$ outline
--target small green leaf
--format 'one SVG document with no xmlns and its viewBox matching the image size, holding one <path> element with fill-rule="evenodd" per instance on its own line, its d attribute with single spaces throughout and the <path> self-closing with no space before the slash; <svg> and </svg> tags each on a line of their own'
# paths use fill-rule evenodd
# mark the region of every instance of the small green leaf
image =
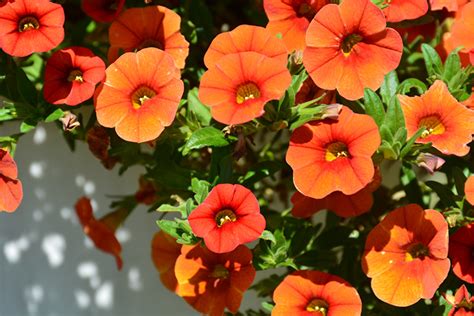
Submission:
<svg viewBox="0 0 474 316">
<path fill-rule="evenodd" d="M 195 193 L 194 197 L 195 201 L 199 204 L 201 204 L 207 196 L 209 192 L 210 183 L 206 181 L 197 179 L 198 178 L 193 178 L 191 182 L 191 188 L 194 193 Z"/>
<path fill-rule="evenodd" d="M 451 79 L 461 71 L 462 67 L 459 55 L 457 50 L 453 50 L 448 56 L 446 60 L 444 68 L 443 79 L 445 82 L 449 82 Z"/>
<path fill-rule="evenodd" d="M 392 71 L 386 75 L 383 82 L 381 87 L 380 88 L 380 93 L 382 97 L 383 103 L 388 104 L 392 97 L 396 94 L 398 87 L 399 83 L 397 73 L 394 71 Z"/>
<path fill-rule="evenodd" d="M 58 108 L 50 114 L 45 118 L 45 122 L 47 122 L 47 123 L 55 121 L 63 117 L 64 113 L 60 108 Z"/>
<path fill-rule="evenodd" d="M 231 139 L 226 138 L 222 131 L 213 127 L 205 127 L 196 131 L 195 131 L 187 141 L 184 147 L 183 151 L 183 155 L 187 155 L 190 151 L 194 149 L 198 149 L 206 147 L 223 147 L 228 145 L 231 143 Z"/>
<path fill-rule="evenodd" d="M 194 88 L 189 91 L 187 96 L 188 102 L 188 107 L 189 111 L 193 112 L 196 116 L 203 126 L 207 126 L 210 124 L 212 117 L 210 111 L 210 109 L 201 102 L 198 97 L 198 88 Z"/>
<path fill-rule="evenodd" d="M 397 96 L 393 96 L 388 105 L 387 111 L 383 125 L 387 126 L 392 133 L 394 136 L 400 128 L 405 128 L 405 121 L 401 106 Z"/>
<path fill-rule="evenodd" d="M 20 128 L 20 132 L 23 133 L 27 133 L 32 130 L 36 127 L 36 123 L 34 122 L 29 122 L 25 121 L 21 123 Z"/>
<path fill-rule="evenodd" d="M 423 42 L 422 47 L 422 51 L 425 63 L 426 68 L 429 76 L 432 77 L 441 77 L 443 74 L 443 67 L 441 59 L 435 49 L 429 45 Z"/>
<path fill-rule="evenodd" d="M 420 95 L 424 93 L 427 89 L 427 88 L 426 84 L 419 80 L 415 78 L 411 78 L 404 80 L 399 86 L 397 92 L 399 94 L 408 94 L 412 89 L 416 89 L 417 93 Z"/>
<path fill-rule="evenodd" d="M 367 114 L 371 116 L 379 127 L 381 126 L 384 120 L 385 114 L 385 110 L 382 102 L 377 94 L 373 91 L 367 88 L 366 88 L 364 92 L 364 105 L 366 113 Z"/>
<path fill-rule="evenodd" d="M 272 232 L 268 231 L 269 230 L 264 230 L 261 236 L 259 237 L 262 239 L 270 241 L 274 244 L 276 244 L 276 240 L 275 237 Z"/>
</svg>

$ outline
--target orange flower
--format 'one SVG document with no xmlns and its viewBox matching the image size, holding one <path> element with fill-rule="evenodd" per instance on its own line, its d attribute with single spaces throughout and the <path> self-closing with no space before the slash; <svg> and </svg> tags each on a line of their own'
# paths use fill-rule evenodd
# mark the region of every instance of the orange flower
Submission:
<svg viewBox="0 0 474 316">
<path fill-rule="evenodd" d="M 98 122 L 105 127 L 114 127 L 118 135 L 125 140 L 138 143 L 150 141 L 158 137 L 167 126 L 171 125 L 175 117 L 180 100 L 184 90 L 184 85 L 180 79 L 180 71 L 175 65 L 170 55 L 156 48 L 147 48 L 135 53 L 125 53 L 106 69 L 106 78 L 104 83 L 97 89 L 95 97 L 95 105 Z"/>
<path fill-rule="evenodd" d="M 274 291 L 273 298 L 276 304 L 272 311 L 272 316 L 286 316 L 291 315 L 295 316 L 316 315 L 337 315 L 352 316 L 361 315 L 362 307 L 362 302 L 355 288 L 340 277 L 326 273 L 317 271 L 297 271 L 285 277 L 285 278 Z"/>
<path fill-rule="evenodd" d="M 447 257 L 448 251 L 448 225 L 442 214 L 434 210 L 423 210 L 419 205 L 411 204 L 390 212 L 369 234 L 366 241 L 362 264 L 362 268 L 371 281 L 371 286 L 374 293 L 380 300 L 392 305 L 402 307 L 412 305 L 422 298 L 430 299 L 447 276 L 450 268 L 450 262 Z"/>
<path fill-rule="evenodd" d="M 406 122 L 406 126 L 408 133 L 408 137 L 412 136 L 422 127 L 426 128 L 421 137 L 417 139 L 416 143 L 427 143 L 431 142 L 433 146 L 444 154 L 462 156 L 466 155 L 469 151 L 468 145 L 472 140 L 472 134 L 474 130 L 474 111 L 469 110 L 455 99 L 450 93 L 445 83 L 438 79 L 422 96 L 409 97 L 400 95 L 399 97 Z"/>
<path fill-rule="evenodd" d="M 326 90 L 336 89 L 346 99 L 355 100 L 361 98 L 364 93 L 364 88 L 378 89 L 382 83 L 385 75 L 398 66 L 401 58 L 403 46 L 401 37 L 394 29 L 386 28 L 386 21 L 382 11 L 369 0 L 342 1 L 341 5 L 329 4 L 325 6 L 318 12 L 308 28 L 306 38 L 307 47 L 304 51 L 303 62 L 306 69 L 317 86 Z"/>
<path fill-rule="evenodd" d="M 177 290 L 177 294 L 182 297 L 199 312 L 207 315 L 216 316 L 222 316 L 226 307 L 232 313 L 236 313 L 240 306 L 244 292 L 249 288 L 255 277 L 256 272 L 252 264 L 252 252 L 246 247 L 241 245 L 231 252 L 222 254 L 213 253 L 198 244 L 194 246 L 183 245 L 181 249 L 181 254 L 178 258 L 175 265 L 175 274 L 179 285 Z"/>
<path fill-rule="evenodd" d="M 469 57 L 470 50 L 474 50 L 474 36 L 472 30 L 474 26 L 474 2 L 469 2 L 464 5 L 460 5 L 460 9 L 457 12 L 450 32 L 444 33 L 443 38 L 443 47 L 448 54 L 455 49 L 462 46 L 463 48 L 458 53 L 464 66 L 468 65 L 470 62 L 470 55 Z"/>
<path fill-rule="evenodd" d="M 125 209 L 119 209 L 116 211 L 110 213 L 98 220 L 94 217 L 91 203 L 89 199 L 85 197 L 81 197 L 76 203 L 75 207 L 77 215 L 85 233 L 94 243 L 97 248 L 102 251 L 110 254 L 114 256 L 119 270 L 122 268 L 123 262 L 121 256 L 121 246 L 114 234 L 119 225 L 122 224 L 125 219 L 129 214 L 129 210 Z"/>
<path fill-rule="evenodd" d="M 101 126 L 95 126 L 88 130 L 86 135 L 86 139 L 89 149 L 94 156 L 99 159 L 102 164 L 106 169 L 110 170 L 114 167 L 118 160 L 117 158 L 109 156 L 110 138 L 106 129 Z"/>
<path fill-rule="evenodd" d="M 374 166 L 371 157 L 377 149 L 381 141 L 377 125 L 370 116 L 362 114 L 356 114 L 347 107 L 343 107 L 337 121 L 331 120 L 315 121 L 308 123 L 294 131 L 291 137 L 289 148 L 285 159 L 292 168 L 294 173 L 293 177 L 294 183 L 298 191 L 307 196 L 316 199 L 321 199 L 336 191 L 340 191 L 346 195 L 352 195 L 359 191 L 372 181 L 374 174 Z"/>
<path fill-rule="evenodd" d="M 111 25 L 109 31 L 109 40 L 111 46 L 108 53 L 108 58 L 111 63 L 119 57 L 119 51 L 130 52 L 149 47 L 153 47 L 161 49 L 170 54 L 173 58 L 178 68 L 182 69 L 185 65 L 185 60 L 189 52 L 189 44 L 180 32 L 180 28 L 181 20 L 180 16 L 173 11 L 163 6 L 150 6 L 142 8 L 133 8 L 125 10 Z"/>
<path fill-rule="evenodd" d="M 64 40 L 64 30 L 63 26 L 65 18 L 64 11 L 61 5 L 52 2 L 48 0 L 16 0 L 0 6 L 0 48 L 6 53 L 13 56 L 24 57 L 36 52 L 46 52 L 58 46 Z"/>
<path fill-rule="evenodd" d="M 322 7 L 331 2 L 328 0 L 264 0 L 264 9 L 269 21 L 267 25 L 267 29 L 274 34 L 281 34 L 283 40 L 287 48 L 290 52 L 296 50 L 301 50 L 305 48 L 305 34 L 309 24 L 315 15 Z"/>
<path fill-rule="evenodd" d="M 18 208 L 23 198 L 23 192 L 22 185 L 21 181 L 17 179 L 18 175 L 17 167 L 15 162 L 7 150 L 0 149 L 0 211 L 13 212 Z"/>
<path fill-rule="evenodd" d="M 339 216 L 344 218 L 357 216 L 367 212 L 370 210 L 373 204 L 373 198 L 372 193 L 380 186 L 381 180 L 379 172 L 375 172 L 373 181 L 359 191 L 352 195 L 346 195 L 340 192 L 334 192 L 322 199 L 315 199 L 305 196 L 299 192 L 295 192 L 291 198 L 292 204 L 293 202 L 292 215 L 299 218 L 307 218 L 322 210 L 326 209 L 334 212 Z"/>
<path fill-rule="evenodd" d="M 457 0 L 430 0 L 430 7 L 431 11 L 442 10 L 445 8 L 450 12 L 457 11 L 459 7 L 458 2 Z"/>
<path fill-rule="evenodd" d="M 216 63 L 214 67 L 205 72 L 201 79 L 199 91 L 199 98 L 203 103 L 211 108 L 212 115 L 215 120 L 228 125 L 246 123 L 264 114 L 264 106 L 268 101 L 281 99 L 291 82 L 291 76 L 285 65 L 278 60 L 255 52 L 243 52 L 224 56 Z"/>
<path fill-rule="evenodd" d="M 474 176 L 469 176 L 466 181 L 465 183 L 465 187 L 464 188 L 466 200 L 472 205 L 474 205 Z"/>
<path fill-rule="evenodd" d="M 288 57 L 288 53 L 282 40 L 273 35 L 266 29 L 258 26 L 248 25 L 241 25 L 231 31 L 222 33 L 216 36 L 209 47 L 204 57 L 204 62 L 207 68 L 211 68 L 224 56 L 235 53 L 246 52 L 254 52 L 259 53 L 268 57 L 274 58 L 286 66 Z"/>
<path fill-rule="evenodd" d="M 399 22 L 405 20 L 410 20 L 415 19 L 424 15 L 428 12 L 428 5 L 427 0 L 385 0 L 387 7 L 383 9 L 383 11 L 386 17 L 388 22 Z"/>
<path fill-rule="evenodd" d="M 177 243 L 175 239 L 171 236 L 162 231 L 160 231 L 153 236 L 152 243 L 152 251 L 151 253 L 153 262 L 156 268 L 160 274 L 160 278 L 164 286 L 171 291 L 174 292 L 177 290 L 178 283 L 174 272 L 175 264 L 177 259 L 181 253 L 181 249 L 182 245 Z"/>
</svg>

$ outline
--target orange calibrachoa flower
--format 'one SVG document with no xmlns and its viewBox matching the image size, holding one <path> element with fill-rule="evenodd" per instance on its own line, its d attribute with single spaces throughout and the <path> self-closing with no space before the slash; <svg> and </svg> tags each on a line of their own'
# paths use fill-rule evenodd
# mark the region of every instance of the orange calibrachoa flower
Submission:
<svg viewBox="0 0 474 316">
<path fill-rule="evenodd" d="M 339 191 L 346 195 L 352 195 L 359 191 L 372 181 L 374 174 L 374 165 L 371 158 L 379 146 L 381 141 L 377 126 L 373 119 L 367 115 L 354 113 L 348 107 L 343 107 L 337 121 L 331 120 L 314 121 L 306 124 L 294 131 L 291 137 L 288 151 L 285 159 L 294 171 L 293 180 L 298 191 L 307 196 L 316 199 L 321 199 L 334 192 Z"/>
<path fill-rule="evenodd" d="M 474 26 L 474 2 L 468 2 L 464 5 L 460 5 L 460 9 L 456 13 L 454 20 L 451 26 L 451 31 L 443 34 L 443 47 L 446 54 L 448 54 L 455 49 L 459 47 L 463 47 L 458 53 L 462 63 L 466 67 L 470 62 L 470 51 L 474 49 L 474 35 L 471 33 Z"/>
<path fill-rule="evenodd" d="M 430 299 L 447 276 L 450 268 L 450 262 L 448 258 L 448 224 L 440 212 L 433 210 L 423 210 L 419 205 L 412 204 L 396 209 L 388 214 L 379 224 L 372 229 L 367 238 L 362 263 L 362 267 L 367 276 L 371 279 L 371 286 L 374 293 L 380 300 L 392 305 L 402 307 L 412 305 L 422 298 Z"/>
<path fill-rule="evenodd" d="M 288 53 L 282 40 L 273 35 L 266 29 L 262 27 L 250 25 L 241 25 L 229 32 L 223 32 L 216 36 L 209 47 L 204 57 L 204 62 L 207 68 L 211 68 L 224 56 L 235 53 L 246 52 L 254 52 L 259 53 L 268 57 L 274 58 L 286 66 L 288 59 Z"/>
<path fill-rule="evenodd" d="M 265 218 L 261 215 L 259 204 L 254 194 L 249 190 L 243 186 L 238 184 L 219 184 L 211 190 L 208 196 L 190 215 L 188 219 L 189 223 L 194 234 L 203 238 L 208 249 L 217 253 L 225 253 L 233 250 L 238 246 L 255 240 L 259 238 L 265 228 Z"/>
<path fill-rule="evenodd" d="M 458 11 L 459 5 L 457 0 L 430 0 L 430 10 L 432 11 L 443 10 L 443 8 L 445 8 L 450 12 Z"/>
<path fill-rule="evenodd" d="M 450 93 L 445 83 L 438 79 L 422 96 L 416 96 L 412 97 L 399 95 L 399 98 L 406 122 L 406 126 L 409 137 L 413 136 L 422 126 L 426 128 L 421 137 L 417 139 L 416 143 L 427 143 L 431 142 L 434 147 L 444 154 L 462 156 L 466 155 L 469 151 L 468 145 L 472 140 L 472 135 L 474 131 L 474 111 L 468 109 L 454 98 Z"/>
<path fill-rule="evenodd" d="M 61 5 L 52 2 L 48 0 L 37 0 L 33 1 L 27 0 L 16 0 L 0 7 L 0 48 L 6 53 L 13 56 L 22 57 L 27 56 L 35 52 L 46 52 L 56 47 L 63 41 L 64 35 L 64 30 L 63 26 L 65 18 L 64 11 Z"/>
<path fill-rule="evenodd" d="M 454 274 L 462 280 L 472 284 L 474 283 L 474 260 L 473 256 L 474 246 L 474 224 L 469 224 L 458 229 L 455 233 L 450 235 L 449 242 L 449 257 L 452 262 Z"/>
<path fill-rule="evenodd" d="M 328 0 L 264 0 L 264 9 L 269 21 L 266 28 L 275 35 L 280 34 L 288 50 L 288 51 L 301 50 L 305 48 L 305 34 L 309 24 L 315 15 L 322 7 L 331 2 Z"/>
<path fill-rule="evenodd" d="M 18 175 L 17 165 L 11 156 L 8 151 L 0 148 L 0 212 L 5 211 L 10 213 L 15 211 L 19 206 L 22 200 L 23 196 L 23 192 L 22 185 L 21 181 L 17 179 Z"/>
<path fill-rule="evenodd" d="M 181 249 L 181 255 L 177 258 L 175 266 L 175 273 L 178 283 L 177 294 L 182 297 L 199 312 L 211 316 L 222 316 L 226 307 L 232 313 L 236 313 L 240 306 L 244 292 L 249 288 L 255 278 L 256 272 L 252 264 L 252 252 L 246 247 L 241 245 L 231 252 L 220 254 L 213 253 L 197 244 L 193 246 L 184 245 Z"/>
<path fill-rule="evenodd" d="M 472 205 L 474 205 L 474 176 L 469 176 L 466 181 L 465 184 L 464 188 L 466 200 Z"/>
<path fill-rule="evenodd" d="M 357 216 L 367 212 L 370 210 L 373 204 L 373 193 L 380 186 L 381 180 L 380 174 L 376 170 L 373 181 L 359 191 L 352 195 L 346 195 L 340 192 L 334 192 L 322 199 L 314 199 L 306 196 L 297 191 L 292 195 L 291 200 L 292 204 L 293 202 L 292 215 L 299 218 L 307 218 L 322 210 L 326 209 L 334 212 L 339 216 L 344 218 Z"/>
<path fill-rule="evenodd" d="M 43 92 L 45 100 L 53 104 L 64 104 L 72 106 L 77 105 L 87 100 L 93 96 L 96 84 L 103 80 L 105 73 L 105 64 L 100 57 L 95 56 L 92 51 L 86 48 L 76 46 L 60 50 L 54 53 L 48 60 L 46 66 Z"/>
<path fill-rule="evenodd" d="M 224 56 L 216 63 L 214 67 L 205 72 L 200 81 L 199 98 L 203 103 L 211 108 L 212 117 L 219 122 L 230 125 L 246 123 L 264 114 L 264 106 L 268 101 L 281 99 L 291 82 L 291 76 L 286 66 L 278 60 L 255 52 L 243 52 Z"/>
<path fill-rule="evenodd" d="M 180 32 L 180 28 L 181 20 L 180 16 L 173 11 L 163 6 L 150 6 L 142 8 L 133 8 L 125 10 L 111 25 L 109 31 L 109 41 L 111 46 L 108 53 L 108 58 L 111 63 L 119 57 L 119 51 L 130 52 L 149 47 L 153 47 L 161 49 L 170 54 L 175 62 L 177 67 L 181 69 L 185 67 L 185 60 L 189 52 L 189 44 Z"/>
<path fill-rule="evenodd" d="M 15 1 L 13 0 L 0 0 L 0 7 L 2 7 L 6 5 L 7 3 Z"/>
<path fill-rule="evenodd" d="M 106 215 L 98 220 L 94 217 L 91 202 L 88 198 L 82 197 L 75 203 L 75 210 L 85 234 L 90 238 L 98 249 L 102 251 L 110 254 L 115 257 L 118 269 L 121 270 L 123 263 L 121 256 L 121 245 L 114 234 L 119 225 L 121 225 L 130 212 L 126 209 L 119 209 Z"/>
<path fill-rule="evenodd" d="M 184 90 L 184 85 L 180 78 L 180 73 L 169 54 L 156 48 L 147 48 L 134 53 L 126 53 L 107 68 L 105 82 L 97 90 L 95 96 L 95 106 L 98 122 L 105 127 L 114 127 L 118 135 L 125 140 L 139 143 L 153 140 L 159 136 L 165 128 L 173 122 Z"/>
<path fill-rule="evenodd" d="M 116 19 L 123 9 L 126 0 L 82 0 L 81 4 L 82 6 L 82 10 L 90 17 L 94 20 L 98 22 L 111 22 Z"/>
<path fill-rule="evenodd" d="M 384 75 L 396 68 L 399 64 L 401 58 L 403 46 L 401 37 L 394 29 L 386 28 L 386 21 L 382 11 L 369 0 L 343 1 L 340 5 L 330 4 L 325 6 L 318 12 L 308 28 L 306 35 L 306 42 L 307 46 L 304 51 L 303 62 L 306 69 L 317 86 L 326 90 L 336 89 L 345 99 L 354 100 L 361 98 L 364 93 L 364 88 L 375 90 L 379 88 L 383 81 Z"/>
<path fill-rule="evenodd" d="M 453 306 L 447 315 L 450 316 L 474 316 L 474 297 L 471 296 L 467 289 L 465 285 L 460 286 L 453 297 L 453 295 L 445 295 L 445 299 Z"/>
<path fill-rule="evenodd" d="M 172 292 L 176 291 L 178 285 L 174 270 L 176 261 L 180 255 L 182 245 L 177 243 L 175 239 L 171 236 L 162 231 L 160 231 L 153 236 L 152 243 L 152 249 L 151 254 L 154 265 L 160 274 L 160 278 L 164 286 Z"/>
<path fill-rule="evenodd" d="M 273 297 L 276 304 L 272 311 L 272 316 L 286 316 L 291 315 L 295 316 L 318 315 L 333 315 L 356 316 L 361 315 L 362 307 L 362 303 L 358 293 L 354 287 L 340 277 L 319 271 L 296 271 L 286 277 L 277 287 L 274 292 Z"/>
<path fill-rule="evenodd" d="M 383 10 L 388 22 L 398 22 L 406 20 L 410 20 L 418 18 L 424 15 L 428 12 L 428 4 L 427 0 L 384 0 L 387 5 Z"/>
</svg>

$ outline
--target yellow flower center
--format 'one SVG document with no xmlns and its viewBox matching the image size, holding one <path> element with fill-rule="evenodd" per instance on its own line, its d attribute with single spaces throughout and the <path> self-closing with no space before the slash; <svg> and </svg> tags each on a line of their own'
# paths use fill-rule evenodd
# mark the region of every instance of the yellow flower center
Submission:
<svg viewBox="0 0 474 316">
<path fill-rule="evenodd" d="M 83 83 L 84 82 L 83 75 L 82 71 L 78 70 L 79 69 L 73 69 L 69 74 L 67 79 L 69 82 L 73 82 L 75 81 L 81 83 Z"/>
<path fill-rule="evenodd" d="M 243 84 L 238 87 L 236 95 L 236 100 L 237 104 L 241 104 L 249 100 L 259 98 L 261 95 L 259 88 L 254 83 L 250 82 L 249 83 Z"/>
<path fill-rule="evenodd" d="M 319 313 L 319 314 L 324 316 L 327 315 L 329 305 L 328 305 L 326 301 L 319 299 L 314 299 L 307 305 L 306 310 L 306 311 L 315 313 Z"/>
<path fill-rule="evenodd" d="M 210 277 L 220 279 L 227 279 L 229 276 L 229 272 L 223 265 L 219 264 L 217 264 L 214 268 L 212 272 L 210 273 Z"/>
<path fill-rule="evenodd" d="M 429 250 L 424 244 L 420 243 L 416 243 L 411 245 L 407 248 L 405 259 L 406 262 L 414 261 L 412 260 L 419 258 L 423 259 L 424 257 L 430 255 Z"/>
<path fill-rule="evenodd" d="M 431 115 L 421 119 L 419 122 L 419 127 L 425 127 L 426 129 L 421 135 L 422 138 L 425 138 L 431 135 L 439 135 L 444 133 L 446 129 L 441 120 L 437 115 Z"/>
<path fill-rule="evenodd" d="M 39 29 L 40 25 L 38 19 L 32 16 L 28 16 L 21 19 L 20 20 L 18 25 L 19 31 L 20 32 L 24 32 L 29 30 L 38 29 Z"/>
<path fill-rule="evenodd" d="M 228 209 L 224 209 L 226 210 L 219 211 L 216 215 L 215 218 L 216 224 L 217 222 L 218 227 L 220 227 L 227 223 L 231 222 L 235 222 L 237 219 L 236 215 L 235 214 L 232 210 Z"/>
<path fill-rule="evenodd" d="M 344 157 L 350 157 L 347 146 L 344 143 L 340 142 L 336 142 L 329 144 L 326 148 L 325 160 L 330 162 L 336 160 L 337 158 Z"/>
<path fill-rule="evenodd" d="M 344 38 L 341 44 L 341 49 L 346 57 L 347 56 L 351 53 L 351 52 L 353 48 L 355 45 L 363 40 L 363 38 L 361 35 L 357 34 L 350 34 Z"/>
<path fill-rule="evenodd" d="M 142 86 L 135 90 L 135 91 L 132 95 L 132 101 L 133 107 L 134 109 L 138 109 L 142 106 L 143 106 L 146 101 L 152 99 L 156 94 L 156 92 L 150 88 L 146 86 Z"/>
</svg>

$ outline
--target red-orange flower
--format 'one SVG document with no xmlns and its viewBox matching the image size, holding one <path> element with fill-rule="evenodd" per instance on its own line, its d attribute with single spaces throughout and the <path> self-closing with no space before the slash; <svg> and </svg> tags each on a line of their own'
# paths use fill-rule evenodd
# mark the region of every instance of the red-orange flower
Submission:
<svg viewBox="0 0 474 316">
<path fill-rule="evenodd" d="M 473 256 L 474 246 L 474 224 L 470 224 L 459 228 L 453 235 L 452 233 L 449 239 L 449 258 L 451 259 L 453 267 L 453 271 L 455 275 L 464 281 L 473 284 L 474 282 L 474 260 Z"/>
<path fill-rule="evenodd" d="M 362 303 L 358 293 L 354 287 L 340 277 L 319 271 L 297 271 L 285 277 L 285 278 L 274 291 L 273 298 L 276 304 L 272 311 L 272 316 L 280 316 L 333 315 L 356 316 L 361 315 L 362 307 Z"/>
<path fill-rule="evenodd" d="M 379 299 L 392 305 L 401 307 L 412 305 L 422 298 L 430 299 L 447 276 L 450 268 L 450 262 L 448 258 L 448 224 L 440 212 L 433 210 L 423 210 L 419 205 L 411 204 L 390 212 L 369 234 L 366 241 L 362 264 L 363 270 L 371 280 L 371 286 L 374 293 Z"/>
<path fill-rule="evenodd" d="M 306 196 L 297 191 L 292 195 L 291 200 L 292 204 L 293 202 L 292 215 L 299 218 L 307 218 L 322 210 L 326 209 L 334 212 L 339 216 L 344 218 L 357 216 L 367 212 L 370 210 L 374 202 L 372 193 L 380 186 L 381 180 L 379 172 L 375 172 L 373 181 L 359 191 L 352 195 L 346 195 L 340 192 L 334 192 L 322 199 L 314 199 Z"/>
<path fill-rule="evenodd" d="M 244 292 L 249 288 L 255 277 L 256 272 L 252 264 L 252 253 L 246 246 L 240 246 L 231 252 L 222 254 L 216 254 L 204 248 L 198 244 L 194 246 L 183 246 L 181 250 L 181 254 L 178 258 L 175 265 L 175 274 L 179 285 L 177 290 L 177 294 L 182 297 L 199 312 L 211 316 L 222 316 L 226 307 L 232 313 L 236 313 L 240 306 Z"/>
<path fill-rule="evenodd" d="M 253 241 L 259 238 L 265 228 L 265 218 L 261 215 L 259 204 L 254 194 L 249 190 L 243 186 L 238 184 L 219 184 L 211 190 L 208 196 L 190 215 L 188 220 L 194 234 L 203 238 L 208 249 L 217 253 L 223 253 L 232 251 L 239 245 Z"/>
<path fill-rule="evenodd" d="M 82 0 L 81 4 L 82 6 L 82 10 L 90 17 L 94 20 L 98 22 L 112 22 L 121 12 L 125 4 L 125 0 Z"/>
<path fill-rule="evenodd" d="M 472 135 L 474 131 L 474 111 L 468 109 L 454 98 L 450 93 L 445 83 L 438 79 L 422 96 L 409 97 L 400 95 L 399 98 L 404 115 L 409 138 L 412 136 L 422 127 L 426 128 L 422 135 L 417 139 L 416 143 L 427 143 L 431 142 L 433 146 L 444 154 L 462 156 L 466 155 L 469 151 L 468 145 L 472 140 Z"/>
<path fill-rule="evenodd" d="M 448 54 L 457 48 L 462 46 L 462 49 L 458 53 L 464 66 L 468 65 L 470 62 L 470 51 L 474 49 L 474 36 L 471 31 L 474 26 L 474 2 L 468 2 L 464 5 L 460 5 L 460 9 L 456 13 L 454 21 L 452 24 L 450 32 L 444 33 L 443 38 L 443 47 L 447 55 Z"/>
<path fill-rule="evenodd" d="M 308 28 L 306 35 L 306 42 L 307 46 L 304 51 L 303 62 L 306 69 L 317 86 L 326 90 L 336 89 L 346 99 L 355 100 L 361 98 L 364 93 L 364 88 L 375 90 L 379 88 L 383 81 L 384 75 L 397 67 L 401 59 L 403 44 L 399 33 L 390 28 L 386 28 L 386 21 L 382 11 L 369 0 L 343 1 L 340 5 L 330 4 L 325 6 L 318 12 Z"/>
<path fill-rule="evenodd" d="M 13 0 L 0 0 L 0 7 L 2 7 L 6 5 L 7 3 L 15 1 Z"/>
<path fill-rule="evenodd" d="M 175 117 L 178 106 L 184 90 L 184 85 L 180 78 L 180 71 L 175 65 L 172 58 L 165 52 L 156 48 L 147 48 L 134 53 L 126 53 L 107 68 L 105 82 L 97 89 L 94 102 L 98 121 L 104 127 L 114 127 L 118 135 L 125 140 L 138 143 L 150 141 L 158 137 L 166 127 L 172 123 Z"/>
<path fill-rule="evenodd" d="M 464 188 L 466 200 L 472 205 L 474 205 L 474 176 L 469 176 L 466 181 L 465 184 Z"/>
<path fill-rule="evenodd" d="M 453 306 L 449 312 L 448 311 L 448 316 L 474 316 L 474 297 L 471 296 L 467 289 L 465 285 L 461 285 L 463 286 L 459 287 L 454 296 L 450 295 L 445 295 L 446 300 Z"/>
<path fill-rule="evenodd" d="M 6 53 L 13 56 L 24 57 L 36 52 L 45 52 L 54 48 L 60 44 L 64 37 L 64 30 L 63 26 L 65 17 L 63 8 L 60 4 L 53 3 L 48 0 L 38 0 L 34 1 L 26 0 L 17 0 L 10 2 L 0 8 L 0 48 Z"/>
<path fill-rule="evenodd" d="M 282 40 L 273 35 L 266 29 L 258 26 L 248 25 L 241 25 L 229 32 L 223 32 L 216 36 L 209 47 L 204 57 L 204 62 L 207 68 L 211 68 L 224 56 L 231 54 L 243 52 L 254 52 L 259 53 L 268 57 L 274 58 L 286 66 L 288 57 L 288 53 Z"/>
<path fill-rule="evenodd" d="M 105 64 L 100 57 L 95 56 L 91 50 L 83 47 L 70 47 L 56 52 L 48 59 L 45 70 L 44 89 L 44 97 L 49 103 L 58 104 L 77 105 L 87 100 L 93 96 L 96 84 L 100 82 L 105 76 Z"/>
<path fill-rule="evenodd" d="M 388 22 L 399 22 L 405 20 L 410 20 L 415 19 L 424 15 L 428 12 L 428 4 L 427 0 L 385 0 L 387 6 L 383 10 Z"/>
<path fill-rule="evenodd" d="M 371 157 L 377 149 L 381 141 L 377 126 L 370 116 L 362 114 L 356 114 L 344 106 L 337 121 L 331 120 L 315 121 L 308 123 L 294 131 L 291 137 L 288 151 L 285 159 L 292 168 L 294 173 L 293 177 L 294 183 L 298 191 L 307 196 L 316 199 L 321 199 L 334 192 L 339 191 L 346 195 L 352 195 L 359 191 L 372 181 L 374 174 L 374 166 Z"/>
<path fill-rule="evenodd" d="M 290 52 L 296 50 L 301 50 L 305 48 L 305 34 L 309 24 L 315 15 L 322 7 L 331 2 L 328 0 L 264 0 L 264 9 L 269 21 L 266 28 L 274 34 L 281 34 L 283 40 L 287 48 Z"/>
<path fill-rule="evenodd" d="M 91 203 L 89 199 L 85 197 L 81 197 L 77 202 L 75 206 L 76 213 L 83 228 L 84 232 L 93 242 L 98 249 L 114 256 L 119 270 L 122 268 L 123 262 L 121 256 L 121 245 L 114 234 L 119 225 L 121 225 L 130 212 L 126 209 L 119 209 L 106 215 L 98 220 L 94 217 Z"/>
<path fill-rule="evenodd" d="M 153 236 L 152 243 L 152 249 L 151 254 L 154 265 L 160 274 L 160 278 L 164 286 L 172 292 L 176 291 L 178 285 L 174 270 L 176 261 L 180 255 L 182 245 L 177 243 L 175 239 L 171 236 L 162 231 L 160 231 Z"/>
<path fill-rule="evenodd" d="M 189 44 L 180 32 L 180 28 L 181 20 L 180 16 L 173 11 L 163 6 L 150 6 L 142 8 L 133 8 L 125 10 L 111 25 L 109 32 L 109 41 L 111 46 L 108 53 L 108 58 L 111 63 L 119 57 L 119 51 L 130 52 L 149 47 L 153 47 L 161 49 L 170 54 L 175 62 L 177 67 L 181 69 L 185 67 L 185 60 L 189 52 Z"/>
<path fill-rule="evenodd" d="M 291 82 L 291 76 L 287 68 L 280 61 L 255 52 L 244 52 L 224 56 L 216 63 L 214 67 L 205 72 L 201 79 L 199 91 L 199 98 L 203 103 L 211 108 L 212 117 L 219 122 L 230 125 L 246 123 L 264 114 L 264 106 L 268 101 L 281 99 Z"/>
<path fill-rule="evenodd" d="M 23 197 L 23 192 L 22 185 L 21 181 L 17 179 L 18 177 L 18 172 L 17 167 L 15 162 L 7 150 L 0 149 L 0 211 L 13 212 L 17 209 L 21 202 Z"/>
</svg>

